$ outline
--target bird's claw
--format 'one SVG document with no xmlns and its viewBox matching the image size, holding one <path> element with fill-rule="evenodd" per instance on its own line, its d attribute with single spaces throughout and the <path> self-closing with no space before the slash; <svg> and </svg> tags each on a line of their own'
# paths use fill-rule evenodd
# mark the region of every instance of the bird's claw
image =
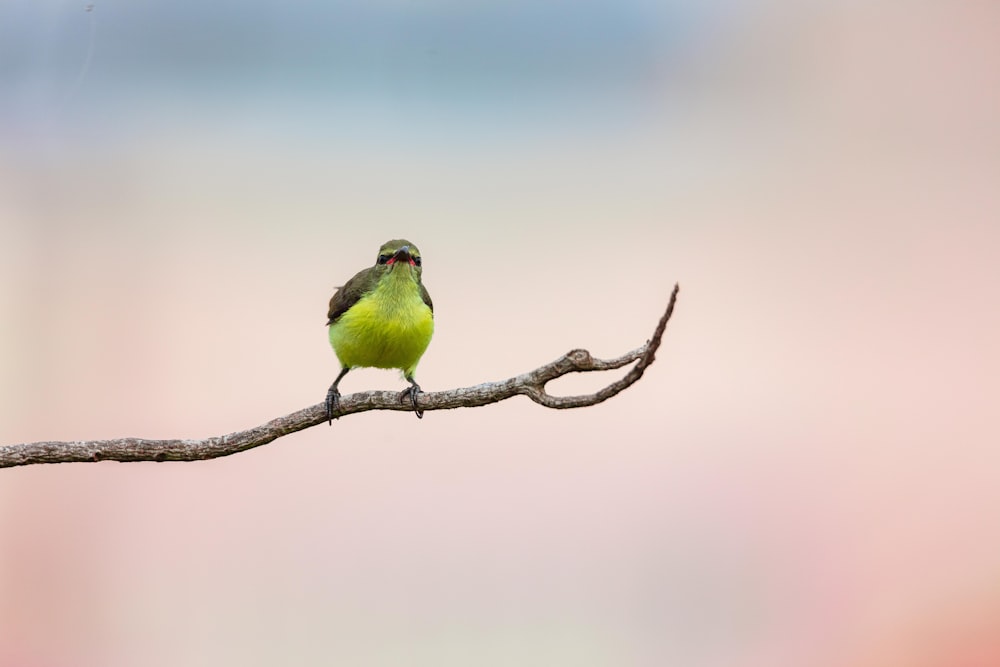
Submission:
<svg viewBox="0 0 1000 667">
<path fill-rule="evenodd" d="M 340 396 L 339 392 L 332 388 L 327 393 L 325 404 L 328 421 L 328 424 L 332 425 L 332 420 L 339 416 L 340 408 Z"/>
<path fill-rule="evenodd" d="M 424 411 L 418 408 L 417 404 L 416 395 L 422 391 L 419 386 L 414 381 L 409 387 L 401 392 L 398 399 L 401 401 L 408 395 L 409 395 L 414 411 L 417 417 L 422 419 Z"/>
</svg>

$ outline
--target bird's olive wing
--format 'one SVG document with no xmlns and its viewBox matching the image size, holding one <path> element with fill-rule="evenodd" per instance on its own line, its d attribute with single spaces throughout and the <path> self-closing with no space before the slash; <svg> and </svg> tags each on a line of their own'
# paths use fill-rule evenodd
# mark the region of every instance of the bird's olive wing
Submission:
<svg viewBox="0 0 1000 667">
<path fill-rule="evenodd" d="M 421 296 L 423 301 L 430 309 L 433 313 L 433 304 L 430 296 L 425 286 L 421 282 L 420 286 Z"/>
<path fill-rule="evenodd" d="M 368 276 L 370 269 L 366 269 L 358 273 L 339 288 L 330 300 L 329 304 L 327 325 L 333 324 L 348 310 L 359 301 L 368 290 Z"/>
</svg>

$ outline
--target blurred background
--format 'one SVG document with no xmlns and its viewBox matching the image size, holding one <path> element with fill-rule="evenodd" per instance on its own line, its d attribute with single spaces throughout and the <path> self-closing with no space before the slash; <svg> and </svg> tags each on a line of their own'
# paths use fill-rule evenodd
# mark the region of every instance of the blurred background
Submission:
<svg viewBox="0 0 1000 667">
<path fill-rule="evenodd" d="M 524 399 L 456 412 L 360 414 L 227 459 L 189 464 L 54 465 L 0 470 L 0 665 L 20 667 L 295 665 L 601 665 L 939 667 L 1000 665 L 1000 124 L 1000 5 L 994 2 L 711 0 L 255 2 L 4 0 L 0 13 L 0 443 L 121 437 L 202 437 L 240 430 L 322 401 L 338 369 L 324 327 L 327 299 L 390 238 L 407 237 L 421 248 L 438 331 L 416 374 L 426 391 L 507 378 L 581 346 L 604 358 L 619 355 L 648 339 L 676 281 L 683 291 L 657 360 L 638 384 L 604 405 L 573 411 L 548 411 Z M 342 391 L 405 387 L 395 372 L 364 370 L 347 376 Z M 613 378 L 594 374 L 555 382 L 554 393 L 593 391 Z"/>
</svg>

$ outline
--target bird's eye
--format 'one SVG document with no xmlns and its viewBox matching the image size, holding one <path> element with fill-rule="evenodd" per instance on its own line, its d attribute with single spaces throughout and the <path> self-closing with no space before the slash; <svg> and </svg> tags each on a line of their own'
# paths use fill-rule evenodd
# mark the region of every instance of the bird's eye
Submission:
<svg viewBox="0 0 1000 667">
<path fill-rule="evenodd" d="M 413 256 L 412 258 L 416 266 L 420 266 L 422 265 L 422 261 L 420 257 L 418 256 Z"/>
<path fill-rule="evenodd" d="M 383 265 L 387 263 L 391 256 L 389 255 L 383 254 L 378 256 L 377 263 L 381 265 Z"/>
</svg>

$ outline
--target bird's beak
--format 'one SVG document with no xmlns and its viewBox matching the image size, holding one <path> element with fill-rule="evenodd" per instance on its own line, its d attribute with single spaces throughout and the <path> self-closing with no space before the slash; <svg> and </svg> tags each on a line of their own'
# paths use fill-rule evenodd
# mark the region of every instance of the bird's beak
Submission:
<svg viewBox="0 0 1000 667">
<path fill-rule="evenodd" d="M 396 251 L 391 259 L 388 263 L 392 265 L 398 262 L 414 265 L 415 263 L 410 254 L 408 245 L 405 245 Z"/>
</svg>

